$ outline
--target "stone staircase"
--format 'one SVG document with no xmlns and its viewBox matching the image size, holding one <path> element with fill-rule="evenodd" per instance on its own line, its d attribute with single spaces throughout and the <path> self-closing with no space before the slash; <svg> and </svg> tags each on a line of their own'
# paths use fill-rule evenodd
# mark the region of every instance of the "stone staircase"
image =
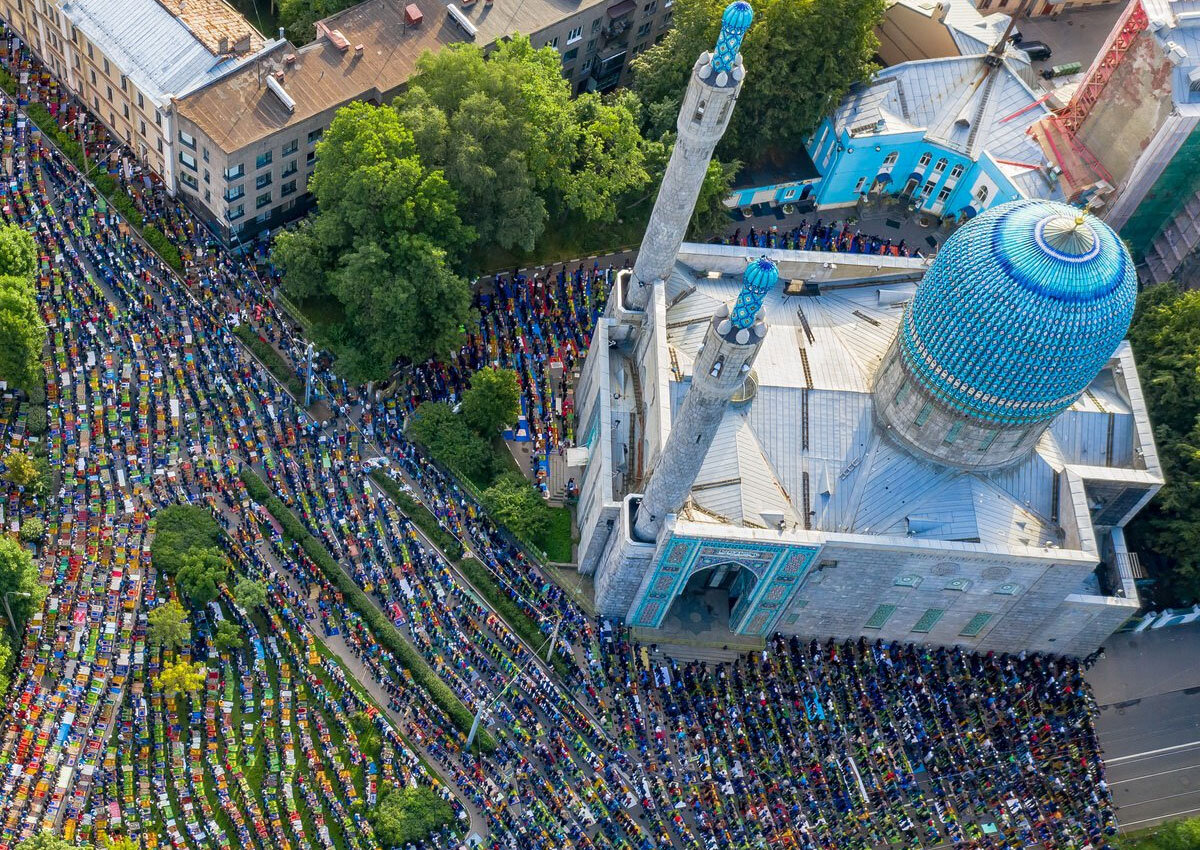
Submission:
<svg viewBox="0 0 1200 850">
<path fill-rule="evenodd" d="M 567 495 L 567 482 L 573 475 L 571 468 L 567 466 L 566 458 L 555 452 L 550 455 L 548 486 L 548 503 L 555 507 L 562 507 L 566 505 Z M 576 477 L 576 484 L 579 485 L 579 477 Z"/>
</svg>

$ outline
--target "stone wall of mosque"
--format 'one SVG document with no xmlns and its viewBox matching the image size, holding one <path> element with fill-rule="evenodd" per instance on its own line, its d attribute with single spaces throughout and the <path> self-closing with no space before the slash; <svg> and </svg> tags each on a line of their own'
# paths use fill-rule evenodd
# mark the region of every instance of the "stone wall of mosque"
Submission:
<svg viewBox="0 0 1200 850">
<path fill-rule="evenodd" d="M 1065 617 L 1066 598 L 1078 587 L 1094 566 L 1079 562 L 976 556 L 950 550 L 941 553 L 919 554 L 887 547 L 826 543 L 806 582 L 797 590 L 775 628 L 785 633 L 822 638 L 877 638 L 896 641 L 966 646 L 983 650 L 1010 651 L 1033 649 L 1088 652 L 1124 620 L 1105 631 L 1106 623 L 1118 618 L 1115 614 L 1097 622 L 1098 613 L 1073 604 Z"/>
</svg>

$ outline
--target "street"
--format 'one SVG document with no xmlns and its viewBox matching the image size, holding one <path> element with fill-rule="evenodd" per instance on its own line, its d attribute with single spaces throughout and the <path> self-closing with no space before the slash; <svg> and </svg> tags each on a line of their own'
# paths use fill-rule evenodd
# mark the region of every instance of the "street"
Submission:
<svg viewBox="0 0 1200 850">
<path fill-rule="evenodd" d="M 1200 623 L 1116 636 L 1105 643 L 1106 656 L 1087 675 L 1101 710 L 1096 724 L 1107 768 L 1107 774 L 1123 831 L 1140 830 L 1168 819 L 1200 813 Z"/>
</svg>

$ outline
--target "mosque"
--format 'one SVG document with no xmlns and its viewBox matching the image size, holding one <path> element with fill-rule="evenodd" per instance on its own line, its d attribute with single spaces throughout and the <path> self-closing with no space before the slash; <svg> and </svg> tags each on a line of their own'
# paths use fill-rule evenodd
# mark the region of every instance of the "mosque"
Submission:
<svg viewBox="0 0 1200 850">
<path fill-rule="evenodd" d="M 1137 284 L 1129 253 L 1108 226 L 1078 208 L 1048 200 L 1021 200 L 992 207 L 957 230 L 933 260 L 682 243 L 710 157 L 728 123 L 746 72 L 738 49 L 754 17 L 750 5 L 739 0 L 726 8 L 716 48 L 696 61 L 678 119 L 679 135 L 634 269 L 620 275 L 575 389 L 582 447 L 588 456 L 579 502 L 579 570 L 593 578 L 599 613 L 645 629 L 661 629 L 701 603 L 735 633 L 882 638 L 1008 651 L 1090 652 L 1138 610 L 1136 557 L 1126 549 L 1122 528 L 1162 486 L 1162 474 L 1126 333 L 1133 312 Z"/>
</svg>

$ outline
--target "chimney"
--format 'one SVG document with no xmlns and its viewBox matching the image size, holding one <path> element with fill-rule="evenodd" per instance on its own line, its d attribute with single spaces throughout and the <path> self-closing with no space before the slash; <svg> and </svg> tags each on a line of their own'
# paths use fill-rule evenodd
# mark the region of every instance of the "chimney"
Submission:
<svg viewBox="0 0 1200 850">
<path fill-rule="evenodd" d="M 355 45 L 354 50 L 356 56 L 361 57 L 364 52 L 364 45 L 360 43 Z"/>
<path fill-rule="evenodd" d="M 282 41 L 285 39 L 285 29 L 282 25 L 278 29 L 278 39 Z"/>
<path fill-rule="evenodd" d="M 423 14 L 418 6 L 413 3 L 409 3 L 405 9 L 405 23 L 409 26 L 419 26 L 423 19 Z"/>
<path fill-rule="evenodd" d="M 287 53 L 284 57 L 285 64 L 289 66 L 294 66 L 296 59 L 296 54 L 292 53 Z"/>
</svg>

